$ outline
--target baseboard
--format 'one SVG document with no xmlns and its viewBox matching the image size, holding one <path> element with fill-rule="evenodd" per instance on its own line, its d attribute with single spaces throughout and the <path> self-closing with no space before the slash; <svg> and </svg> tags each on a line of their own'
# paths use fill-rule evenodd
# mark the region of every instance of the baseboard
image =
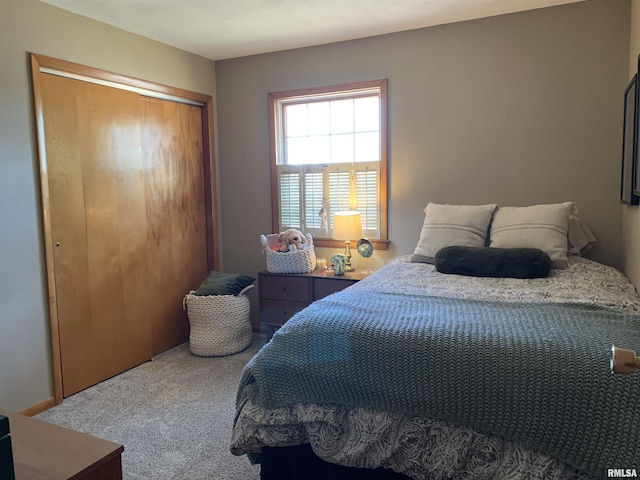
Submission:
<svg viewBox="0 0 640 480">
<path fill-rule="evenodd" d="M 23 410 L 18 413 L 31 417 L 38 414 L 43 412 L 51 408 L 56 405 L 54 397 L 51 397 Z"/>
</svg>

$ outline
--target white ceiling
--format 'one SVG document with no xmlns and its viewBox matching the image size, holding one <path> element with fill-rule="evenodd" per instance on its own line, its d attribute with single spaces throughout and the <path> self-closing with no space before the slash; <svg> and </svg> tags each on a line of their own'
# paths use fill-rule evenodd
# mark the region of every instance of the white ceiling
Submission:
<svg viewBox="0 0 640 480">
<path fill-rule="evenodd" d="M 341 41 L 406 30 L 576 2 L 585 0 L 42 0 L 46 3 L 120 28 L 214 60 L 237 57 Z"/>
</svg>

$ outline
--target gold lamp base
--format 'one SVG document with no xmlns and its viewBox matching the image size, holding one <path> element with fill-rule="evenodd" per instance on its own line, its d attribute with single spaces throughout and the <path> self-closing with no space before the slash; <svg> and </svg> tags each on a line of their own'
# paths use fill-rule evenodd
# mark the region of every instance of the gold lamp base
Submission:
<svg viewBox="0 0 640 480">
<path fill-rule="evenodd" d="M 354 269 L 350 262 L 351 258 L 350 241 L 346 239 L 345 244 L 345 251 L 344 255 L 347 257 L 347 261 L 345 267 L 345 272 L 350 272 L 355 271 L 355 267 Z"/>
</svg>

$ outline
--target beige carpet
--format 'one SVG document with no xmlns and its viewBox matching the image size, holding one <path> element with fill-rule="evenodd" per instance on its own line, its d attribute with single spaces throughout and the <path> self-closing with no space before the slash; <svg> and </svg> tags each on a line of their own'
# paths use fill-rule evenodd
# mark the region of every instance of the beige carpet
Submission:
<svg viewBox="0 0 640 480">
<path fill-rule="evenodd" d="M 234 457 L 228 449 L 235 410 L 235 395 L 242 368 L 264 343 L 266 337 L 254 334 L 252 345 L 243 352 L 225 357 L 197 357 L 190 353 L 188 342 L 156 356 L 153 360 L 65 399 L 61 404 L 37 416 L 39 419 L 123 444 L 125 448 L 122 459 L 124 479 L 237 480 L 259 480 L 259 467 L 249 463 L 246 457 Z"/>
</svg>

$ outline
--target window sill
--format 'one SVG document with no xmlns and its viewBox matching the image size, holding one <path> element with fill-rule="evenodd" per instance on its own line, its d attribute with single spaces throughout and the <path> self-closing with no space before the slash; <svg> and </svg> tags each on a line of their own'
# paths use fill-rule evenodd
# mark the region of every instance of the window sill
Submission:
<svg viewBox="0 0 640 480">
<path fill-rule="evenodd" d="M 342 248 L 346 245 L 344 241 L 327 238 L 321 238 L 313 237 L 313 242 L 314 246 L 319 247 L 338 248 Z M 390 242 L 389 240 L 369 239 L 370 243 L 373 245 L 374 250 L 388 250 Z M 356 248 L 357 244 L 357 240 L 351 242 L 351 247 Z"/>
</svg>

